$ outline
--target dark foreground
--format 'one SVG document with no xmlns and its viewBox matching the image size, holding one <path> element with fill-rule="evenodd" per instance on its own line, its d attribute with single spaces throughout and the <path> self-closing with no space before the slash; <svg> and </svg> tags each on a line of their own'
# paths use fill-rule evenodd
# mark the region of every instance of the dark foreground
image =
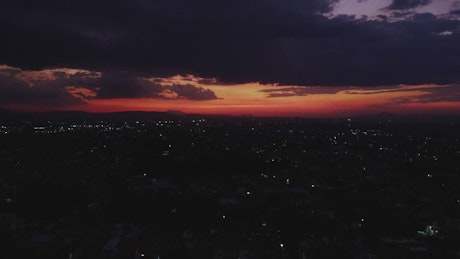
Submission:
<svg viewBox="0 0 460 259">
<path fill-rule="evenodd" d="M 329 120 L 173 117 L 171 119 L 127 120 L 16 120 L 0 121 L 0 245 L 0 258 L 302 258 L 444 258 L 460 256 L 460 153 L 460 123 L 415 123 L 384 120 Z"/>
</svg>

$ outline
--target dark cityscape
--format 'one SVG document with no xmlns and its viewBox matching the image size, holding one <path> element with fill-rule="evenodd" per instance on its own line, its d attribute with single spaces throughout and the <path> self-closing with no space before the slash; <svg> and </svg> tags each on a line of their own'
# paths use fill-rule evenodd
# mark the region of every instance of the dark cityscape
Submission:
<svg viewBox="0 0 460 259">
<path fill-rule="evenodd" d="M 51 113 L 43 116 L 30 115 L 2 121 L 0 127 L 0 254 L 4 258 L 300 258 L 444 258 L 460 256 L 457 242 L 460 237 L 460 145 L 459 120 L 431 122 L 409 121 L 390 115 L 336 119 L 268 118 L 184 115 L 162 113 L 98 114 L 64 114 L 65 119 Z"/>
</svg>

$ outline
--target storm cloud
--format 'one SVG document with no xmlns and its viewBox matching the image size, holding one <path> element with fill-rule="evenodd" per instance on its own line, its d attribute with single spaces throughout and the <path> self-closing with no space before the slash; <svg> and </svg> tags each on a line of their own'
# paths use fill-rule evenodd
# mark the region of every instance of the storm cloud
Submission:
<svg viewBox="0 0 460 259">
<path fill-rule="evenodd" d="M 403 19 L 393 22 L 383 19 L 359 19 L 349 16 L 325 17 L 338 1 L 326 0 L 240 0 L 232 1 L 180 0 L 56 1 L 52 0 L 42 1 L 7 0 L 0 3 L 0 32 L 3 36 L 0 45 L 0 63 L 27 69 L 40 69 L 52 67 L 75 67 L 106 73 L 113 71 L 127 71 L 120 76 L 129 76 L 125 79 L 110 80 L 117 75 L 110 75 L 101 79 L 113 87 L 101 89 L 99 98 L 109 98 L 117 96 L 149 96 L 150 90 L 157 86 L 145 86 L 133 79 L 133 73 L 138 77 L 166 77 L 178 74 L 191 74 L 205 78 L 217 78 L 220 82 L 229 83 L 259 82 L 286 85 L 349 86 L 371 86 L 401 84 L 446 83 L 460 81 L 460 21 L 428 13 L 405 15 Z M 416 6 L 428 4 L 427 0 L 394 0 L 389 8 L 393 10 L 403 10 Z M 174 90 L 191 94 L 186 86 Z M 163 97 L 176 95 L 164 93 Z"/>
<path fill-rule="evenodd" d="M 417 7 L 426 5 L 432 2 L 432 0 L 393 0 L 392 2 L 387 8 L 391 10 L 403 10 Z"/>
</svg>

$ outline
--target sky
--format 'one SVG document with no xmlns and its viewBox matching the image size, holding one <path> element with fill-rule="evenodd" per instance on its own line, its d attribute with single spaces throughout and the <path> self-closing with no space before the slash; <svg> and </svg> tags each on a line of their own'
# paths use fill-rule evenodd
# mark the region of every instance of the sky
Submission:
<svg viewBox="0 0 460 259">
<path fill-rule="evenodd" d="M 45 0 L 41 1 L 3 0 L 0 5 L 0 109 L 29 111 L 74 110 L 93 112 L 136 111 L 179 111 L 190 113 L 269 116 L 344 116 L 385 112 L 411 114 L 460 114 L 460 1 L 456 0 L 156 0 Z"/>
</svg>

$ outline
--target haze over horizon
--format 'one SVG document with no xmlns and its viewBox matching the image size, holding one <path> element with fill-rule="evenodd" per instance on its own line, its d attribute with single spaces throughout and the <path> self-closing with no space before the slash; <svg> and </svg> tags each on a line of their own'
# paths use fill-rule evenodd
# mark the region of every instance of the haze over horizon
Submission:
<svg viewBox="0 0 460 259">
<path fill-rule="evenodd" d="M 344 116 L 386 112 L 409 114 L 460 114 L 460 2 L 455 0 L 339 0 L 287 1 L 267 0 L 209 2 L 176 0 L 64 1 L 49 0 L 40 2 L 7 0 L 0 3 L 0 30 L 3 40 L 0 44 L 0 108 L 23 111 L 77 110 L 91 112 L 179 110 L 188 113 L 270 116 Z"/>
</svg>

